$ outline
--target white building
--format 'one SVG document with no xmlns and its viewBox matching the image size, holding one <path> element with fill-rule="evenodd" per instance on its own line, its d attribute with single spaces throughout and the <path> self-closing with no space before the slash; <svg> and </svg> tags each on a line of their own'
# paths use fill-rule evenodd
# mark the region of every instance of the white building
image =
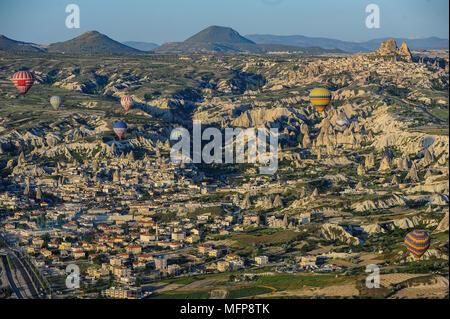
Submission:
<svg viewBox="0 0 450 319">
<path fill-rule="evenodd" d="M 266 256 L 257 256 L 256 258 L 255 256 L 255 261 L 257 264 L 263 266 L 261 265 L 266 265 L 268 262 L 268 257 Z"/>
</svg>

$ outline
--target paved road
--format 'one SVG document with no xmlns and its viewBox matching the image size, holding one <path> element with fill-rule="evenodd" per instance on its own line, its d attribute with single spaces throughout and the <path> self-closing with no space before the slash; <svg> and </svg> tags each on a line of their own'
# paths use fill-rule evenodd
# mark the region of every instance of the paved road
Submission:
<svg viewBox="0 0 450 319">
<path fill-rule="evenodd" d="M 19 299 L 23 299 L 23 297 L 20 291 L 16 285 L 15 283 L 10 269 L 9 266 L 6 255 L 3 255 L 1 256 L 5 270 L 6 275 L 8 279 L 10 286 Z"/>
<path fill-rule="evenodd" d="M 37 299 L 46 298 L 47 296 L 44 288 L 33 271 L 28 263 L 17 250 L 10 246 L 7 240 L 2 236 L 5 240 L 6 248 L 4 249 L 6 253 L 10 256 L 11 260 L 15 265 L 20 272 L 30 292 L 33 299 Z M 39 291 L 40 290 L 44 296 L 40 296 Z M 38 291 L 35 287 L 36 284 Z"/>
<path fill-rule="evenodd" d="M 34 274 L 28 269 L 26 270 L 22 264 L 14 254 L 10 254 L 11 259 L 14 263 L 16 267 L 20 272 L 30 292 L 33 299 L 40 299 L 39 293 L 35 288 L 33 283 L 32 280 L 28 274 L 29 273 L 33 276 Z"/>
</svg>

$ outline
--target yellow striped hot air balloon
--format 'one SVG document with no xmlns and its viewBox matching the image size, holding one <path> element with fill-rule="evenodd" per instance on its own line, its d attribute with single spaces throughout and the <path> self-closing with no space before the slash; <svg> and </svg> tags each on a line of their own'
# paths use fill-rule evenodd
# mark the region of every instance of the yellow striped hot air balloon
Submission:
<svg viewBox="0 0 450 319">
<path fill-rule="evenodd" d="M 315 107 L 318 112 L 323 113 L 326 107 L 327 107 L 331 100 L 331 94 L 329 90 L 324 88 L 316 88 L 311 91 L 309 96 L 310 100 L 310 101 Z"/>
</svg>

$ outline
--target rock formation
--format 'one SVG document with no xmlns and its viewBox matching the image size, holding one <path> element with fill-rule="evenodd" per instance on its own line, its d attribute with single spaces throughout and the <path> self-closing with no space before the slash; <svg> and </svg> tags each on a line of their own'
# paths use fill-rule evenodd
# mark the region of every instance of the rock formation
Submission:
<svg viewBox="0 0 450 319">
<path fill-rule="evenodd" d="M 278 207 L 283 207 L 283 203 L 279 195 L 276 195 L 276 196 L 273 202 L 273 207 L 277 208 Z"/>
<path fill-rule="evenodd" d="M 361 164 L 359 164 L 357 168 L 357 174 L 361 176 L 366 174 L 366 172 L 363 165 Z"/>
<path fill-rule="evenodd" d="M 379 171 L 386 171 L 391 169 L 390 162 L 388 157 L 383 157 L 383 158 L 380 164 Z"/>
<path fill-rule="evenodd" d="M 418 174 L 417 173 L 417 169 L 415 163 L 416 162 L 413 162 L 411 167 L 405 179 L 411 182 L 418 182 L 419 180 Z"/>
<path fill-rule="evenodd" d="M 375 164 L 375 159 L 373 153 L 370 153 L 370 154 L 366 156 L 365 161 L 365 166 L 366 170 L 370 170 L 370 169 L 374 168 Z"/>
<path fill-rule="evenodd" d="M 410 51 L 406 43 L 407 42 L 403 42 L 400 48 L 397 47 L 397 43 L 394 39 L 390 39 L 381 43 L 380 48 L 378 49 L 373 53 L 374 55 L 383 56 L 393 57 L 394 59 L 399 58 L 409 62 L 413 61 L 412 60 L 412 56 Z"/>
</svg>

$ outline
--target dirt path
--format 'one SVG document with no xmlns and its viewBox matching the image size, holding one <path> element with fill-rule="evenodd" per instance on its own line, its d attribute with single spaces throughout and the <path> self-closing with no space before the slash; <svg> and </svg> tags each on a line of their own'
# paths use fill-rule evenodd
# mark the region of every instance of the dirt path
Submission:
<svg viewBox="0 0 450 319">
<path fill-rule="evenodd" d="M 449 288 L 449 279 L 442 276 L 437 276 L 432 284 L 422 284 L 415 286 L 409 287 L 402 289 L 389 298 L 391 299 L 404 299 L 425 298 L 442 299 L 448 296 Z"/>
</svg>

